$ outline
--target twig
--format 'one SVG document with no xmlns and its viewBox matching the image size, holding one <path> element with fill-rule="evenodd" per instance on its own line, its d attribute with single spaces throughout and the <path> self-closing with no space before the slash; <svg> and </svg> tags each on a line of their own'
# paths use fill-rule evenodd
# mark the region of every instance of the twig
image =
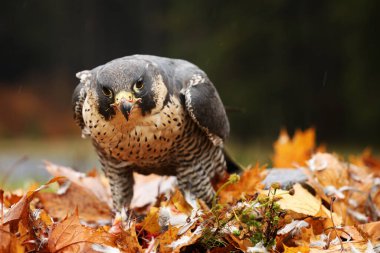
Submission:
<svg viewBox="0 0 380 253">
<path fill-rule="evenodd" d="M 342 240 L 338 234 L 338 232 L 336 226 L 334 222 L 333 215 L 332 216 L 333 212 L 333 204 L 336 199 L 335 196 L 333 196 L 331 197 L 330 208 L 330 217 L 333 225 L 332 229 L 333 229 L 340 243 L 341 248 L 341 252 L 345 251 L 344 250 L 344 248 Z"/>
</svg>

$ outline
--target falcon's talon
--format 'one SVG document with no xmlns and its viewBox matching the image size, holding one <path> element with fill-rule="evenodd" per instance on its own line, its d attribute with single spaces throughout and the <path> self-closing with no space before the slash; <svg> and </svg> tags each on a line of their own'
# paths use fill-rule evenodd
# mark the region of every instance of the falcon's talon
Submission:
<svg viewBox="0 0 380 253">
<path fill-rule="evenodd" d="M 223 142 L 229 133 L 229 124 L 224 107 L 214 86 L 203 71 L 196 66 L 186 61 L 146 55 L 133 55 L 114 60 L 92 70 L 78 73 L 81 82 L 74 91 L 73 102 L 76 122 L 91 136 L 106 175 L 110 181 L 114 207 L 119 210 L 124 206 L 129 207 L 133 193 L 133 171 L 145 174 L 176 175 L 182 192 L 189 186 L 191 193 L 209 203 L 215 193 L 210 180 L 221 176 L 226 169 L 226 159 L 231 162 L 224 154 Z"/>
</svg>

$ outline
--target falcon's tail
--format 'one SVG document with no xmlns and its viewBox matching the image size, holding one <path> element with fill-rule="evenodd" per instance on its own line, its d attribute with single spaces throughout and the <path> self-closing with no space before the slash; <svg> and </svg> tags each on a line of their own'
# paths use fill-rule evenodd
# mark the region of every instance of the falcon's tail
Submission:
<svg viewBox="0 0 380 253">
<path fill-rule="evenodd" d="M 243 170 L 242 166 L 238 164 L 238 163 L 234 161 L 225 149 L 223 149 L 224 156 L 226 161 L 227 172 L 230 174 L 231 174 L 235 173 L 240 174 Z"/>
</svg>

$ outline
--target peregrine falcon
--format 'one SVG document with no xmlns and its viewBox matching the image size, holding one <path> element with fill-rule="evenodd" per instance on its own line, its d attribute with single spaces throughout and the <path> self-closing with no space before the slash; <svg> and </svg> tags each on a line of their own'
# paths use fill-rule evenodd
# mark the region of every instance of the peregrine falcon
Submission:
<svg viewBox="0 0 380 253">
<path fill-rule="evenodd" d="M 210 205 L 215 194 L 211 181 L 223 177 L 230 161 L 224 152 L 223 143 L 229 133 L 230 127 L 223 104 L 213 84 L 202 70 L 188 61 L 147 55 L 133 55 L 114 60 L 90 70 L 80 71 L 77 75 L 80 81 L 73 94 L 73 106 L 75 122 L 82 128 L 82 136 L 91 138 L 100 159 L 104 172 L 110 183 L 114 208 L 119 210 L 123 207 L 129 207 L 133 194 L 133 172 L 144 174 L 172 175 L 176 176 L 181 191 L 187 190 Z"/>
</svg>

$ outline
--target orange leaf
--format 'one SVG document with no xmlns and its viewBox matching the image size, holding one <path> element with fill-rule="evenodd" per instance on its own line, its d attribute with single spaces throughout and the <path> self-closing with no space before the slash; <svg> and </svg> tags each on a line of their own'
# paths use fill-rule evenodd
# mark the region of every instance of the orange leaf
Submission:
<svg viewBox="0 0 380 253">
<path fill-rule="evenodd" d="M 140 253 L 144 252 L 138 240 L 138 237 L 136 233 L 136 225 L 134 221 L 132 221 L 128 230 L 122 230 L 122 231 L 117 241 L 118 246 L 125 252 L 130 253 Z"/>
<path fill-rule="evenodd" d="M 315 148 L 315 130 L 313 127 L 302 132 L 303 131 L 297 129 L 292 140 L 290 138 L 286 130 L 282 129 L 280 135 L 278 139 L 274 144 L 274 152 L 273 163 L 274 167 L 285 168 L 289 167 L 293 167 L 296 165 L 303 166 L 310 157 Z"/>
<path fill-rule="evenodd" d="M 148 214 L 143 221 L 142 224 L 143 229 L 154 235 L 159 233 L 161 229 L 158 222 L 159 215 L 158 214 L 159 208 L 155 207 L 151 207 Z"/>
<path fill-rule="evenodd" d="M 369 168 L 370 171 L 376 175 L 374 176 L 380 176 L 380 160 L 373 155 L 371 149 L 368 148 L 363 151 L 363 152 L 360 157 L 354 156 L 350 156 L 350 162 L 356 165 L 361 167 L 365 167 Z"/>
<path fill-rule="evenodd" d="M 80 224 L 79 218 L 77 213 L 65 219 L 54 227 L 50 235 L 48 242 L 48 248 L 50 252 L 97 252 L 91 248 L 96 244 L 99 244 L 105 246 L 115 247 L 115 237 L 111 234 L 107 233 L 102 230 L 97 230 L 93 228 L 86 227 Z"/>
<path fill-rule="evenodd" d="M 378 222 L 375 222 L 359 225 L 359 229 L 360 228 L 366 233 L 367 233 L 371 240 L 376 241 L 380 241 L 380 221 L 376 221 Z"/>
<path fill-rule="evenodd" d="M 159 252 L 166 253 L 179 253 L 181 249 L 182 248 L 186 246 L 194 244 L 199 238 L 202 234 L 201 232 L 203 228 L 199 227 L 193 232 L 189 230 L 185 233 L 179 236 L 178 237 L 179 228 L 171 226 L 169 226 L 169 229 L 158 237 L 160 243 Z"/>
<path fill-rule="evenodd" d="M 0 252 L 19 253 L 23 253 L 25 252 L 25 248 L 21 245 L 21 243 L 16 236 L 9 231 L 9 226 L 4 226 L 0 224 Z"/>
<path fill-rule="evenodd" d="M 179 190 L 180 189 L 176 188 L 174 193 L 171 197 L 168 204 L 171 206 L 175 207 L 176 211 L 180 212 L 178 213 L 183 213 L 189 215 L 190 215 L 193 209 L 193 208 L 186 200 L 183 195 Z"/>
<path fill-rule="evenodd" d="M 243 194 L 253 194 L 260 190 L 264 188 L 263 184 L 261 183 L 264 177 L 262 173 L 265 169 L 265 166 L 260 166 L 257 164 L 251 168 L 244 171 L 240 177 L 240 180 L 236 183 L 228 186 L 219 193 L 220 203 L 230 203 L 236 200 L 240 200 Z"/>
<path fill-rule="evenodd" d="M 23 196 L 16 204 L 12 206 L 9 210 L 4 216 L 3 223 L 6 224 L 10 223 L 12 228 L 13 227 L 22 219 L 26 219 L 28 215 L 29 205 L 35 194 L 39 191 L 44 188 L 48 185 L 62 179 L 62 177 L 55 177 L 45 184 L 41 186 L 35 190 L 31 191 L 29 191 L 25 194 Z"/>
<path fill-rule="evenodd" d="M 287 247 L 286 245 L 282 245 L 284 246 L 284 253 L 308 253 L 310 251 L 309 248 L 309 247 L 302 246 L 294 247 Z"/>
</svg>

